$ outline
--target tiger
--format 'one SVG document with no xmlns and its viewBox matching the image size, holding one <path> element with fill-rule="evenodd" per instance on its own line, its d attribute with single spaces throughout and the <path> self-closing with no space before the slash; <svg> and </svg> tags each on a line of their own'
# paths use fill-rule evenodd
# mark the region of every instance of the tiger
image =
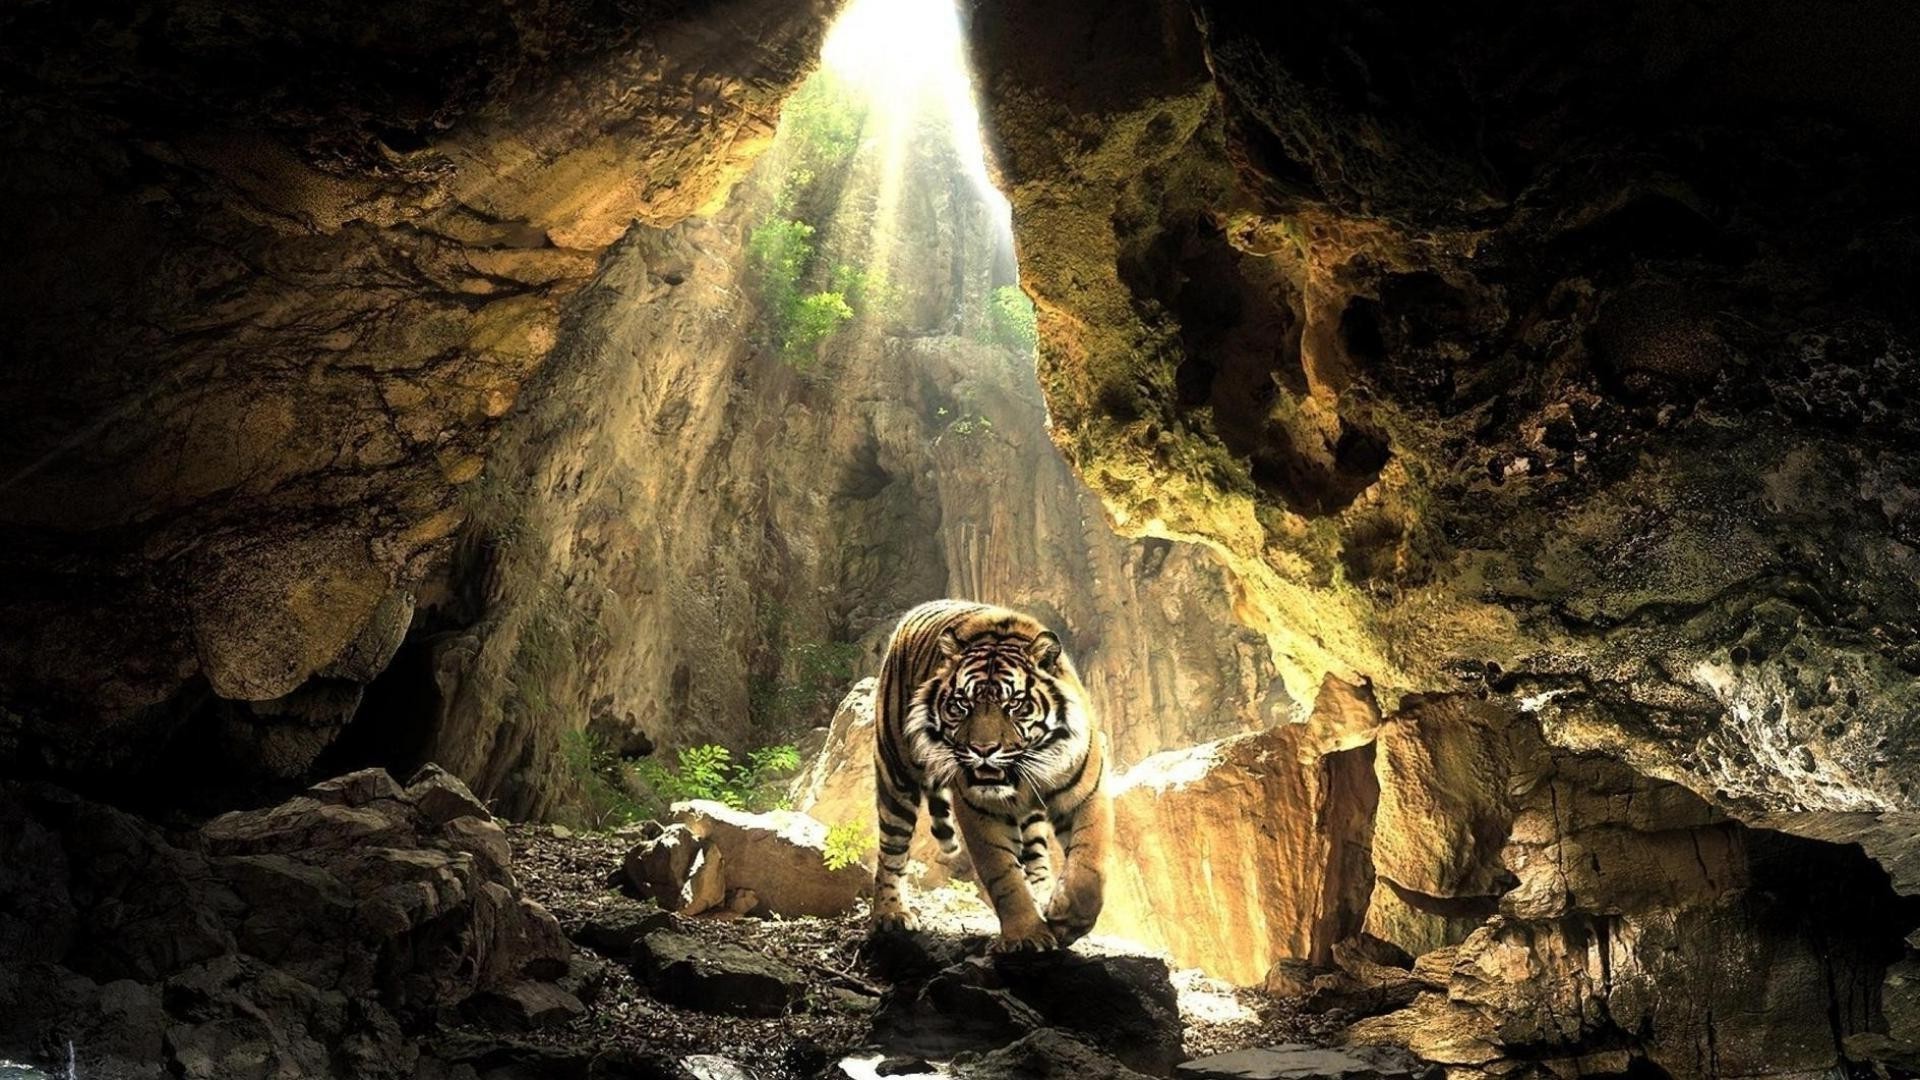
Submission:
<svg viewBox="0 0 1920 1080">
<path fill-rule="evenodd" d="M 900 885 L 923 798 L 933 834 L 950 865 L 969 861 L 1000 922 L 994 952 L 1045 951 L 1070 945 L 1091 931 L 1102 907 L 1113 810 L 1105 779 L 1104 748 L 1088 697 L 1058 635 L 1027 614 L 985 604 L 946 598 L 917 606 L 902 618 L 890 638 L 877 686 L 875 755 L 879 844 L 871 919 L 875 932 L 915 927 Z M 1050 840 L 1057 840 L 1064 861 L 1057 881 L 1051 865 Z"/>
</svg>

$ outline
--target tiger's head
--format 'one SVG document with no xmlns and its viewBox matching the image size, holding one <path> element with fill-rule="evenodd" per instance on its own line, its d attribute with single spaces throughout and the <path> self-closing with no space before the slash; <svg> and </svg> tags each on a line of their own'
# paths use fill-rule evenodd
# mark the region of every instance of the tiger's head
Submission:
<svg viewBox="0 0 1920 1080">
<path fill-rule="evenodd" d="M 937 639 L 944 663 L 920 689 L 913 711 L 926 737 L 919 741 L 938 784 L 957 780 L 983 795 L 1012 797 L 1022 785 L 1040 793 L 1052 790 L 1075 763 L 1086 734 L 1085 717 L 1077 682 L 1056 635 L 1044 629 L 1033 635 L 992 635 L 965 643 L 951 627 Z"/>
</svg>

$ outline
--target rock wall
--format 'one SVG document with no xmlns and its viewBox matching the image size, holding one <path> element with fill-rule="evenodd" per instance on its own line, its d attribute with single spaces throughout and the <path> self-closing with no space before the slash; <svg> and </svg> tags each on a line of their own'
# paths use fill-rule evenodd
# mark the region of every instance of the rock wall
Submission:
<svg viewBox="0 0 1920 1080">
<path fill-rule="evenodd" d="M 1330 683 L 1312 720 L 1150 758 L 1115 783 L 1119 844 L 1099 933 L 1134 939 L 1225 978 L 1366 1016 L 1349 1034 L 1356 1042 L 1407 1046 L 1461 1078 L 1508 1074 L 1524 1062 L 1554 1071 L 1621 1073 L 1650 1064 L 1675 1077 L 1816 1075 L 1851 1059 L 1893 1061 L 1915 1033 L 1903 1001 L 1911 933 L 1920 911 L 1861 850 L 1740 825 L 1679 785 L 1647 778 L 1607 756 L 1553 748 L 1529 718 L 1469 696 L 1419 697 L 1381 719 L 1350 687 Z M 1363 954 L 1399 958 L 1387 964 L 1354 961 Z"/>
<path fill-rule="evenodd" d="M 10 164 L 0 185 L 0 213 L 22 252 L 0 271 L 0 285 L 25 317 L 8 336 L 0 392 L 19 425 L 0 453 L 0 617 L 12 629 L 0 642 L 0 746 L 9 760 L 70 775 L 136 771 L 164 754 L 171 735 L 208 778 L 298 778 L 355 708 L 359 688 L 388 662 L 425 573 L 445 557 L 463 517 L 454 491 L 476 477 L 500 423 L 558 339 L 563 300 L 593 276 L 601 252 L 636 220 L 669 225 L 721 196 L 770 137 L 782 98 L 812 68 L 834 4 L 732 0 L 695 4 L 299 5 L 299 11 L 157 0 L 105 10 L 65 6 L 14 8 L 0 16 L 0 63 L 7 85 L 0 135 Z"/>
<path fill-rule="evenodd" d="M 552 914 L 517 892 L 506 835 L 472 794 L 445 773 L 429 769 L 404 789 L 380 771 L 341 776 L 274 808 L 226 814 L 185 835 L 169 836 L 149 823 L 48 785 L 0 784 L 0 1043 L 34 1060 L 65 1061 L 73 1046 L 78 1075 L 112 1079 L 251 1075 L 409 1077 L 422 1054 L 416 1035 L 427 1024 L 486 1015 L 528 1018 L 528 1007 L 580 1014 L 576 961 Z"/>
<path fill-rule="evenodd" d="M 1914 27 L 1906 8 L 1759 4 L 1708 14 L 1666 6 L 1443 4 L 1387 16 L 1359 2 L 1288 8 L 1146 0 L 1098 9 L 986 2 L 973 8 L 971 42 L 1029 289 L 1041 310 L 1041 377 L 1061 447 L 1126 531 L 1208 544 L 1231 566 L 1302 720 L 1324 677 L 1372 683 L 1388 716 L 1425 716 L 1431 693 L 1485 695 L 1501 729 L 1537 730 L 1547 760 L 1604 760 L 1623 773 L 1578 781 L 1673 816 L 1616 828 L 1612 883 L 1550 931 L 1507 910 L 1528 887 L 1507 785 L 1541 773 L 1476 743 L 1381 736 L 1370 931 L 1422 953 L 1476 932 L 1476 985 L 1442 981 L 1452 1003 L 1486 1018 L 1487 1061 L 1619 1051 L 1687 1076 L 1822 1067 L 1883 1020 L 1858 1005 L 1904 945 L 1838 946 L 1825 977 L 1806 975 L 1820 933 L 1769 908 L 1773 885 L 1698 887 L 1673 853 L 1731 845 L 1730 868 L 1807 840 L 1862 844 L 1904 891 L 1911 844 L 1894 839 L 1913 812 L 1913 551 L 1903 509 L 1920 482 L 1900 450 L 1910 419 L 1915 237 L 1902 193 L 1914 174 L 1912 132 L 1886 122 L 1920 97 L 1884 42 Z M 1879 886 L 1834 903 L 1827 926 L 1878 925 Z M 1741 1014 L 1752 1057 L 1709 1051 L 1730 1011 Z M 1531 844 L 1579 847 L 1570 822 L 1534 823 Z M 1291 796 L 1311 815 L 1314 789 L 1304 775 Z M 1396 790 L 1402 770 L 1430 777 L 1423 790 Z"/>
<path fill-rule="evenodd" d="M 579 298 L 554 355 L 470 492 L 473 524 L 439 595 L 426 602 L 415 634 L 435 721 L 417 752 L 458 772 L 512 815 L 546 815 L 573 798 L 576 777 L 563 740 L 585 727 L 609 747 L 749 746 L 790 741 L 827 720 L 848 679 L 875 668 L 892 624 L 916 602 L 948 595 L 977 597 L 1031 611 L 1059 629 L 1081 668 L 1122 761 L 1271 722 L 1288 711 L 1261 635 L 1235 620 L 1236 586 L 1215 558 L 1192 545 L 1120 538 L 1050 442 L 1030 352 L 985 340 L 987 293 L 1014 273 L 1002 219 L 937 141 L 914 146 L 904 187 L 917 194 L 887 228 L 900 251 L 887 266 L 895 301 L 829 337 L 812 366 L 795 365 L 766 343 L 758 285 L 743 253 L 750 230 L 767 216 L 786 164 L 778 148 L 725 212 L 664 230 L 636 228 Z M 847 204 L 859 204 L 864 156 L 849 164 Z"/>
<path fill-rule="evenodd" d="M 1031 291 L 1042 308 L 1042 379 L 1063 448 L 1129 531 L 1210 543 L 1236 571 L 1297 703 L 1327 674 L 1372 679 L 1386 701 L 1486 674 L 1498 692 L 1539 704 L 1555 741 L 1619 754 L 1730 809 L 1905 810 L 1911 802 L 1908 647 L 1915 601 L 1901 507 L 1916 481 L 1900 455 L 1914 325 L 1895 295 L 1912 280 L 1912 237 L 1898 193 L 1908 158 L 1859 96 L 1733 77 L 1746 64 L 1819 65 L 1774 53 L 1799 8 L 1785 3 L 1678 27 L 1659 65 L 1583 4 L 1565 18 L 1523 5 L 1443 5 L 1404 22 L 1373 21 L 1362 5 L 1320 4 L 1297 23 L 1254 11 L 1141 0 L 1123 16 L 985 3 L 973 17 L 974 48 Z M 1549 108 L 1528 82 L 1480 86 L 1470 73 L 1549 41 L 1565 107 Z M 1877 18 L 1905 26 L 1911 14 L 1875 8 L 1825 30 L 1871 56 Z M 1913 80 L 1897 79 L 1884 100 L 1910 101 Z M 1782 119 L 1762 129 L 1749 122 L 1764 107 Z M 1337 61 L 1310 43 L 1344 41 Z M 1728 77 L 1690 79 L 1688 62 Z"/>
</svg>

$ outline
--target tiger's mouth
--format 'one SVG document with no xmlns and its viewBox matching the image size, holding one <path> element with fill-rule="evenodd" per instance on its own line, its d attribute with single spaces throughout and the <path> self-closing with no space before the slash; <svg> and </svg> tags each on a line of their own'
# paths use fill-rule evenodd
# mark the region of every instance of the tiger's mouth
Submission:
<svg viewBox="0 0 1920 1080">
<path fill-rule="evenodd" d="M 987 764 L 980 764 L 969 769 L 970 780 L 977 785 L 992 785 L 1005 784 L 1007 777 L 1007 771 L 1003 768 Z"/>
</svg>

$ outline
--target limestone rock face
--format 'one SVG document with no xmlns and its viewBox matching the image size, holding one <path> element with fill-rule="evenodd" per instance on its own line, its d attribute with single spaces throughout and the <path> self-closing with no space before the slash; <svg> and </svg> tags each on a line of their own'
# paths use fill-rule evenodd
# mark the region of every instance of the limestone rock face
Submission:
<svg viewBox="0 0 1920 1080">
<path fill-rule="evenodd" d="M 571 951 L 552 915 L 517 892 L 502 830 L 483 810 L 449 817 L 445 807 L 471 797 L 445 774 L 428 773 L 404 789 L 381 771 L 341 776 L 277 807 L 225 814 L 176 842 L 140 820 L 50 787 L 13 784 L 0 789 L 0 831 L 7 902 L 0 912 L 0 1041 L 47 1059 L 64 1059 L 68 1039 L 78 1048 L 80 1070 L 94 1075 L 228 1077 L 255 1065 L 299 1075 L 332 1075 L 342 1054 L 409 1070 L 417 1049 L 402 1029 L 463 1009 L 533 1027 L 580 1014 L 581 1002 L 564 987 Z"/>
<path fill-rule="evenodd" d="M 1015 2 L 980 5 L 971 41 L 1041 328 L 1041 377 L 1060 444 L 1125 529 L 1143 535 L 1205 539 L 1226 559 L 1270 641 L 1290 698 L 1303 704 L 1323 675 L 1372 680 L 1386 704 L 1470 682 L 1537 709 L 1552 744 L 1613 754 L 1752 823 L 1763 813 L 1910 813 L 1915 785 L 1912 630 L 1919 607 L 1903 514 L 1920 480 L 1905 454 L 1919 325 L 1897 297 L 1915 282 L 1906 262 L 1862 289 L 1850 255 L 1910 248 L 1908 137 L 1884 121 L 1920 98 L 1912 79 L 1892 77 L 1857 95 L 1818 88 L 1852 81 L 1834 58 L 1878 56 L 1888 27 L 1913 28 L 1912 13 L 1892 11 L 1823 28 L 1837 49 L 1818 57 L 1791 45 L 1803 19 L 1762 7 L 1660 33 L 1660 60 L 1626 27 L 1514 3 L 1437 5 L 1417 19 L 1378 20 L 1366 5 L 1335 0 L 1298 15 L 1208 0 L 1144 0 L 1033 13 Z M 1495 57 L 1520 63 L 1556 41 L 1556 104 L 1466 73 Z M 1332 39 L 1351 61 L 1332 65 L 1303 43 Z"/>
<path fill-rule="evenodd" d="M 1373 794 L 1365 749 L 1322 761 L 1310 751 L 1300 727 L 1284 727 L 1150 758 L 1114 782 L 1117 841 L 1098 931 L 1167 950 L 1177 961 L 1245 985 L 1258 984 L 1277 958 L 1324 953 L 1340 935 L 1331 931 L 1344 914 L 1350 922 L 1361 910 L 1372 880 L 1340 881 L 1345 846 L 1364 843 L 1364 833 L 1343 833 L 1342 825 L 1370 823 L 1369 815 L 1349 816 L 1348 803 L 1365 803 Z"/>
<path fill-rule="evenodd" d="M 1244 985 L 1258 985 L 1275 961 L 1285 956 L 1327 961 L 1334 943 L 1359 931 L 1375 876 L 1367 856 L 1380 790 L 1372 768 L 1378 712 L 1353 688 L 1330 682 L 1312 723 L 1288 725 L 1152 757 L 1111 780 L 1117 833 L 1098 931 L 1167 951 L 1178 962 Z"/>
<path fill-rule="evenodd" d="M 568 329 L 504 432 L 475 491 L 475 521 L 447 571 L 451 595 L 433 616 L 460 624 L 431 640 L 433 732 L 427 749 L 513 813 L 545 814 L 571 794 L 561 735 L 544 700 L 615 747 L 639 731 L 663 755 L 694 744 L 786 740 L 826 720 L 856 675 L 874 670 L 893 623 L 914 604 L 943 595 L 978 597 L 1029 611 L 1058 628 L 1088 682 L 1092 701 L 1121 761 L 1267 724 L 1289 712 L 1264 638 L 1237 618 L 1233 589 L 1217 558 L 1192 544 L 1122 538 L 1052 444 L 1030 353 L 985 339 L 982 309 L 992 282 L 1014 280 L 1003 224 L 967 178 L 915 161 L 925 192 L 894 227 L 916 256 L 901 267 L 899 313 L 877 314 L 839 329 L 804 370 L 765 344 L 757 281 L 743 253 L 752 228 L 767 220 L 782 173 L 755 173 L 721 214 L 664 230 L 638 229 L 611 253 L 597 281 L 577 297 Z M 854 817 L 823 816 L 831 825 L 871 817 L 871 797 Z"/>
<path fill-rule="evenodd" d="M 1881 1060 L 1899 1061 L 1901 1043 L 1864 1037 L 1901 1028 L 1911 915 L 1888 874 L 1858 849 L 1742 825 L 1677 783 L 1649 779 L 1614 758 L 1553 747 L 1530 718 L 1468 695 L 1410 698 L 1386 716 L 1355 709 L 1354 689 L 1330 683 L 1312 720 L 1148 759 L 1115 782 L 1117 839 L 1099 933 L 1135 939 L 1214 974 L 1299 1001 L 1305 1009 L 1368 1017 L 1352 1029 L 1360 1042 L 1410 1047 L 1424 1059 L 1463 1069 L 1454 1076 L 1498 1075 L 1520 1061 L 1555 1061 L 1555 1068 L 1618 1069 L 1633 1055 L 1678 1076 L 1699 1076 L 1708 1051 L 1752 1075 L 1810 1074 L 1836 1066 L 1838 1037 L 1860 1036 Z"/>
<path fill-rule="evenodd" d="M 111 32 L 75 8 L 0 14 L 0 65 L 23 120 L 0 135 L 11 165 L 0 185 L 0 218 L 31 252 L 0 270 L 0 283 L 28 318 L 9 337 L 0 394 L 26 422 L 0 452 L 1 622 L 36 630 L 0 639 L 0 745 L 63 771 L 136 773 L 158 760 L 170 733 L 189 732 L 210 779 L 302 777 L 354 709 L 357 697 L 291 722 L 277 703 L 330 679 L 358 688 L 384 667 L 407 629 L 415 585 L 446 555 L 465 513 L 455 490 L 473 481 L 502 420 L 558 339 L 563 302 L 593 275 L 601 253 L 636 220 L 670 226 L 724 193 L 770 136 L 781 99 L 813 67 L 833 3 L 464 5 L 374 10 L 322 2 L 267 19 L 205 11 L 185 0 L 151 0 L 131 7 Z"/>
</svg>

